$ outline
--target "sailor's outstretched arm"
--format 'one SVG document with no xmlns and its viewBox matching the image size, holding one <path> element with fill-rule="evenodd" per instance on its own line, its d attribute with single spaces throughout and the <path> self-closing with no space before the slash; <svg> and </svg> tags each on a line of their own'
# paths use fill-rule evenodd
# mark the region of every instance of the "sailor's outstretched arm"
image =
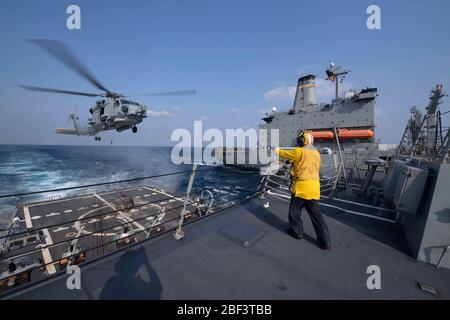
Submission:
<svg viewBox="0 0 450 320">
<path fill-rule="evenodd" d="M 277 148 L 274 150 L 278 155 L 280 157 L 292 161 L 297 159 L 299 156 L 298 151 L 295 149 L 291 150 L 287 149 L 283 149 Z"/>
</svg>

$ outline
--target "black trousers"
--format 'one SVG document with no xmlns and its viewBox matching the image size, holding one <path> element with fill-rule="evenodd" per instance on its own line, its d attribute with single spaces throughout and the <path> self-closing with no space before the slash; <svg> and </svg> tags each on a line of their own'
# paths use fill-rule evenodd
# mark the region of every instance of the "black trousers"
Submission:
<svg viewBox="0 0 450 320">
<path fill-rule="evenodd" d="M 318 200 L 306 200 L 301 198 L 295 197 L 292 193 L 291 200 L 289 210 L 289 224 L 291 231 L 295 234 L 299 236 L 303 236 L 303 223 L 301 217 L 302 209 L 305 208 L 312 222 L 318 241 L 322 243 L 326 243 L 330 241 L 329 230 L 323 217 L 318 207 Z"/>
</svg>

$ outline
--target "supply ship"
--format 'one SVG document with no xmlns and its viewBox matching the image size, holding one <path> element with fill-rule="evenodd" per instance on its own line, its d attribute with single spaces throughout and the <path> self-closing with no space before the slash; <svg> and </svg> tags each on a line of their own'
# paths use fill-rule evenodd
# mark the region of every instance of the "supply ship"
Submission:
<svg viewBox="0 0 450 320">
<path fill-rule="evenodd" d="M 300 77 L 293 109 L 283 112 L 272 112 L 265 117 L 261 128 L 279 128 L 281 147 L 293 147 L 297 130 L 308 129 L 313 131 L 322 156 L 320 209 L 324 213 L 331 235 L 331 250 L 320 250 L 309 218 L 304 219 L 306 237 L 299 241 L 288 234 L 288 210 L 290 198 L 288 164 L 273 163 L 280 169 L 274 174 L 262 174 L 259 184 L 241 201 L 227 201 L 213 196 L 196 183 L 203 170 L 194 165 L 191 172 L 169 173 L 189 175 L 189 182 L 185 193 L 173 194 L 152 185 L 141 185 L 125 188 L 120 184 L 111 185 L 112 190 L 82 194 L 69 198 L 21 204 L 0 239 L 2 266 L 0 281 L 0 298 L 5 299 L 450 299 L 450 199 L 448 195 L 450 134 L 445 122 L 447 112 L 439 108 L 445 96 L 442 84 L 432 90 L 424 115 L 416 108 L 411 109 L 412 115 L 397 146 L 386 151 L 376 142 L 374 112 L 377 89 L 369 88 L 339 97 L 339 83 L 349 70 L 331 65 L 326 71 L 329 79 L 336 82 L 336 98 L 329 104 L 317 105 L 315 100 L 313 75 Z M 81 269 L 80 289 L 70 289 L 68 268 L 75 265 Z M 370 286 L 368 278 L 375 267 L 381 274 L 380 286 Z M 270 140 L 259 145 L 271 146 Z M 18 196 L 2 194 L 2 198 Z"/>
<path fill-rule="evenodd" d="M 326 71 L 327 75 L 327 81 L 335 81 L 335 98 L 329 103 L 316 103 L 316 76 L 312 74 L 300 77 L 298 81 L 293 107 L 285 112 L 272 111 L 263 118 L 264 123 L 259 126 L 260 129 L 279 129 L 279 146 L 284 147 L 294 146 L 299 128 L 312 130 L 316 144 L 320 147 L 336 147 L 335 136 L 343 148 L 375 149 L 375 122 L 374 118 L 377 93 L 377 88 L 367 88 L 358 92 L 351 90 L 344 93 L 343 97 L 340 96 L 340 85 L 351 70 L 341 67 L 336 67 L 331 63 Z M 272 146 L 271 136 L 268 135 L 268 141 L 260 141 L 260 145 Z"/>
<path fill-rule="evenodd" d="M 316 103 L 316 76 L 312 74 L 301 76 L 298 80 L 293 106 L 288 111 L 279 111 L 275 107 L 263 117 L 259 128 L 267 131 L 267 138 L 259 141 L 256 149 L 245 148 L 235 149 L 225 148 L 221 150 L 217 150 L 223 157 L 225 165 L 234 166 L 244 169 L 260 169 L 266 164 L 258 158 L 261 150 L 276 145 L 284 148 L 294 147 L 298 130 L 309 130 L 313 132 L 315 145 L 327 153 L 337 153 L 339 148 L 342 156 L 348 161 L 357 161 L 358 165 L 362 165 L 361 159 L 370 155 L 387 157 L 393 154 L 396 146 L 390 145 L 380 145 L 375 136 L 375 112 L 377 93 L 377 88 L 368 87 L 359 91 L 351 89 L 342 93 L 342 83 L 351 70 L 344 67 L 337 67 L 331 62 L 326 71 L 327 76 L 326 81 L 335 82 L 335 96 L 330 103 Z M 250 163 L 251 157 L 259 159 L 256 163 Z M 275 129 L 279 132 L 274 136 L 271 132 Z M 272 135 L 277 140 L 272 142 Z M 239 157 L 244 160 L 238 161 Z"/>
</svg>

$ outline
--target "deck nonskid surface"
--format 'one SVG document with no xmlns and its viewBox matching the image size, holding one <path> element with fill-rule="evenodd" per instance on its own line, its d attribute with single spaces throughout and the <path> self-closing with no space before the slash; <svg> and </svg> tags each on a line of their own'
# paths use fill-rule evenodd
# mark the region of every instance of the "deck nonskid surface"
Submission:
<svg viewBox="0 0 450 320">
<path fill-rule="evenodd" d="M 351 216 L 331 209 L 324 209 L 332 240 L 332 249 L 326 252 L 318 248 L 312 226 L 305 213 L 304 220 L 306 237 L 302 240 L 295 239 L 286 234 L 288 202 L 270 195 L 226 210 L 222 213 L 185 226 L 185 240 L 175 241 L 170 233 L 148 240 L 101 260 L 82 265 L 83 290 L 67 290 L 65 273 L 57 276 L 38 287 L 32 286 L 13 297 L 23 299 L 33 298 L 48 299 L 54 298 L 71 299 L 127 298 L 136 299 L 337 299 L 450 299 L 450 270 L 442 269 L 417 261 L 402 250 L 402 240 L 395 226 L 386 222 Z M 249 225 L 264 232 L 264 236 L 252 245 L 247 247 L 224 236 L 223 230 L 233 224 Z M 367 285 L 367 267 L 375 264 L 381 268 L 381 290 L 368 290 Z M 419 289 L 418 282 L 423 282 L 436 288 L 438 294 L 434 296 Z"/>
<path fill-rule="evenodd" d="M 173 226 L 178 223 L 177 219 L 180 214 L 184 199 L 171 195 L 163 190 L 145 186 L 91 194 L 70 198 L 25 204 L 19 209 L 18 216 L 20 220 L 20 230 L 32 230 L 41 229 L 45 237 L 45 242 L 29 246 L 9 252 L 6 258 L 18 254 L 33 250 L 32 256 L 36 259 L 40 258 L 47 264 L 46 269 L 49 274 L 57 272 L 57 267 L 49 263 L 62 258 L 63 253 L 71 244 L 75 244 L 83 250 L 98 247 L 87 252 L 88 259 L 93 258 L 108 252 L 115 250 L 114 237 L 121 232 L 126 224 L 130 231 L 138 232 L 142 231 L 159 222 L 166 224 L 166 228 Z M 128 211 L 117 211 L 114 205 L 115 200 L 122 194 L 133 197 L 135 207 Z M 139 241 L 145 239 L 147 233 L 141 232 L 137 235 Z M 189 205 L 188 210 L 194 211 L 193 206 Z M 160 213 L 164 207 L 164 214 Z"/>
</svg>

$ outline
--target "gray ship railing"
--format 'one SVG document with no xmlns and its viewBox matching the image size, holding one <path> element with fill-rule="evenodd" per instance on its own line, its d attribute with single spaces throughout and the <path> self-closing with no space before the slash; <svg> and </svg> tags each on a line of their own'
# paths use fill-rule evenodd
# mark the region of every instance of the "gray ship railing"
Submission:
<svg viewBox="0 0 450 320">
<path fill-rule="evenodd" d="M 11 236 L 17 236 L 30 234 L 30 232 L 37 232 L 41 230 L 60 226 L 86 220 L 91 219 L 101 218 L 107 215 L 124 211 L 121 209 L 117 209 L 115 210 L 111 210 L 97 215 L 76 219 L 68 220 L 63 222 L 47 225 L 29 230 L 27 231 L 23 231 L 0 237 L 0 239 L 7 238 Z M 84 234 L 83 236 L 75 237 L 68 240 L 61 241 L 47 246 L 42 246 L 37 249 L 21 253 L 12 258 L 25 255 L 39 251 L 43 249 L 47 248 L 76 239 L 91 235 L 92 234 Z M 176 198 L 185 195 L 182 193 L 176 195 L 160 199 L 153 201 L 146 202 L 135 206 L 132 208 L 137 208 L 145 206 L 159 202 Z M 120 223 L 113 226 L 114 227 L 103 228 L 102 232 L 109 229 L 113 229 L 115 227 L 123 225 L 128 225 L 134 222 L 142 220 L 152 216 L 156 216 L 160 213 L 156 213 L 139 218 L 134 220 L 130 220 L 125 223 Z M 164 212 L 169 212 L 183 207 L 184 206 L 179 206 L 167 210 Z"/>
<path fill-rule="evenodd" d="M 193 172 L 190 170 L 186 170 L 188 171 L 175 172 L 162 174 L 143 177 L 138 177 L 134 178 L 115 181 L 104 182 L 92 184 L 76 186 L 60 188 L 43 190 L 39 190 L 35 191 L 18 193 L 14 194 L 8 194 L 0 195 L 0 199 L 4 198 L 8 198 L 24 196 L 46 193 L 54 192 L 58 192 L 78 189 L 82 189 L 101 186 L 108 185 L 139 181 L 158 178 L 163 177 L 184 174 Z M 197 170 L 197 172 L 206 171 L 208 170 Z"/>
<path fill-rule="evenodd" d="M 185 197 L 184 204 L 164 211 L 165 213 L 174 211 L 180 209 L 182 210 L 179 216 L 154 224 L 139 230 L 135 230 L 126 237 L 135 237 L 140 234 L 147 233 L 146 240 L 174 230 L 184 225 L 200 219 L 205 216 L 210 216 L 218 213 L 226 209 L 242 203 L 259 195 L 264 190 L 259 187 L 255 190 L 250 190 L 243 188 L 239 188 L 242 191 L 251 193 L 245 199 L 224 201 L 217 203 L 213 206 L 208 207 L 208 211 L 219 208 L 219 210 L 194 217 L 188 221 L 184 221 L 184 216 L 186 205 L 194 205 L 195 203 L 190 197 L 191 192 L 196 194 L 207 189 L 201 187 L 191 190 L 192 185 L 192 181 L 190 181 L 187 192 L 181 193 L 156 200 L 145 202 L 132 207 L 137 208 L 147 206 L 159 202 L 176 198 Z M 104 241 L 105 231 L 120 227 L 125 227 L 136 222 L 152 217 L 160 216 L 161 212 L 156 213 L 118 223 L 106 228 L 101 224 L 100 230 L 96 230 L 65 240 L 60 241 L 37 248 L 6 257 L 4 260 L 12 262 L 16 259 L 36 253 L 44 249 L 48 249 L 66 244 L 71 244 L 76 240 L 101 233 L 101 244 L 85 249 L 81 248 L 77 252 L 73 253 L 74 250 L 70 250 L 71 255 L 65 255 L 63 258 L 68 260 L 68 266 L 74 258 L 75 259 L 81 255 L 101 248 L 104 254 L 97 256 L 94 260 L 114 252 L 128 248 L 128 246 L 105 253 L 106 246 L 117 242 L 117 238 L 107 242 Z M 191 180 L 193 180 L 196 172 L 203 172 L 209 170 L 197 170 L 195 164 L 192 170 L 168 173 L 109 182 L 104 182 L 92 184 L 76 186 L 10 194 L 0 195 L 0 199 L 5 198 L 19 197 L 51 192 L 55 192 L 96 187 L 101 186 L 139 181 L 175 175 L 191 173 Z M 123 211 L 121 208 L 116 210 L 112 210 L 92 216 L 75 219 L 18 232 L 11 232 L 11 227 L 7 235 L 0 236 L 0 240 L 7 239 L 23 235 L 38 234 L 42 230 L 69 224 L 89 219 L 100 219 L 102 222 L 104 216 Z M 33 266 L 28 268 L 26 267 L 18 271 L 17 274 L 25 272 L 30 273 L 34 270 L 44 270 L 47 266 L 58 264 L 62 258 L 59 258 L 46 263 L 41 262 L 33 264 Z M 179 225 L 164 230 L 151 235 L 151 231 L 158 227 L 175 221 L 179 221 Z M 1 278 L 0 281 L 8 279 L 15 274 L 10 274 Z"/>
<path fill-rule="evenodd" d="M 243 200 L 238 201 L 234 200 L 226 201 L 216 204 L 210 208 L 215 208 L 222 207 L 228 204 L 232 204 L 206 216 L 211 216 L 219 213 L 226 209 L 233 207 L 258 196 L 257 194 L 250 196 Z M 43 249 L 60 245 L 66 243 L 72 242 L 74 240 L 89 236 L 90 234 L 87 234 L 76 237 L 55 243 L 26 253 L 22 253 L 8 258 L 7 260 L 12 260 L 25 255 L 42 250 Z M 67 259 L 76 258 L 83 254 L 100 248 L 104 249 L 105 246 L 116 243 L 117 240 L 113 239 L 113 241 L 103 242 L 99 245 L 85 249 L 83 249 L 73 254 L 63 257 Z M 145 233 L 157 227 L 169 222 L 178 221 L 180 217 L 176 217 L 141 230 L 135 231 L 129 236 L 135 236 L 139 234 Z M 31 271 L 44 268 L 49 265 L 53 265 L 60 262 L 61 258 L 47 263 L 42 263 L 35 267 L 21 271 L 24 272 L 31 272 Z M 146 217 L 132 220 L 110 227 L 99 230 L 102 235 L 106 231 L 118 226 L 123 226 L 128 225 L 131 223 L 139 221 L 148 217 L 147 215 Z M 164 231 L 146 237 L 146 239 L 150 239 L 162 234 L 175 230 L 178 226 L 169 228 Z M 202 217 L 198 217 L 183 223 L 187 224 L 198 220 Z M 112 250 L 111 253 L 129 248 L 129 246 L 120 249 Z M 1 278 L 0 281 L 8 279 L 11 275 Z M 168 210 L 167 211 L 183 208 L 183 206 L 179 206 L 179 207 Z M 105 256 L 103 255 L 97 258 Z"/>
<path fill-rule="evenodd" d="M 0 195 L 0 198 L 15 197 L 42 193 L 46 193 L 60 191 L 64 191 L 74 189 L 89 188 L 94 186 L 98 186 L 128 182 L 151 179 L 152 178 L 156 178 L 173 175 L 183 174 L 188 173 L 192 173 L 192 171 L 184 171 L 182 172 L 178 172 L 159 175 L 122 180 L 118 181 L 93 184 L 72 187 L 53 189 L 38 191 L 19 193 L 8 195 Z M 97 218 L 121 211 L 123 211 L 120 209 L 105 212 L 97 215 L 81 218 L 69 220 L 62 222 L 43 226 L 24 231 L 11 233 L 7 235 L 1 236 L 0 235 L 0 239 L 8 238 L 13 235 L 15 236 L 26 235 L 32 231 L 34 232 L 49 228 L 51 228 L 59 226 L 89 219 Z M 142 207 L 159 202 L 185 196 L 186 192 L 182 192 L 171 196 L 153 201 L 146 202 L 133 206 L 133 208 L 137 208 Z M 258 192 L 258 190 L 251 190 L 240 187 L 240 190 L 252 193 Z M 194 194 L 198 192 L 206 189 L 201 187 L 194 190 Z M 173 208 L 166 211 L 167 212 L 178 208 Z M 197 172 L 206 171 L 208 170 L 198 170 Z M 184 206 L 180 206 L 181 209 Z M 133 223 L 130 220 L 129 223 Z M 141 218 L 137 220 L 142 220 Z"/>
<path fill-rule="evenodd" d="M 325 203 L 319 202 L 319 205 L 336 209 L 346 213 L 361 216 L 368 218 L 382 221 L 392 223 L 398 223 L 399 216 L 395 210 L 382 207 L 379 207 L 363 203 L 333 197 L 334 183 L 337 179 L 337 175 L 333 176 L 333 177 L 325 179 L 320 180 L 325 183 L 321 185 L 321 198 L 328 199 L 339 202 L 355 205 L 364 208 L 368 208 L 380 211 L 391 214 L 396 214 L 395 219 L 391 219 L 353 210 L 348 209 L 337 205 L 333 205 Z M 291 193 L 287 184 L 282 183 L 274 181 L 269 176 L 264 185 L 265 190 L 268 194 L 282 198 L 287 200 L 291 198 Z M 329 193 L 325 195 L 323 194 L 329 192 Z M 284 179 L 281 176 L 280 179 Z"/>
<path fill-rule="evenodd" d="M 41 227 L 33 228 L 34 229 L 14 233 L 9 235 L 1 236 L 0 239 L 7 238 L 13 235 L 14 236 L 26 235 L 32 232 L 36 232 L 44 229 L 56 227 L 80 221 L 96 218 L 100 218 L 107 215 L 121 211 L 121 208 L 116 210 L 107 211 L 107 212 L 92 216 L 81 218 L 68 220 L 63 222 L 47 225 Z M 145 206 L 159 202 L 176 198 L 180 197 L 185 195 L 185 193 L 181 193 L 173 196 L 168 197 L 159 199 L 154 201 L 145 202 L 138 205 L 134 205 L 133 209 Z M 168 209 L 171 210 L 173 209 Z"/>
</svg>

